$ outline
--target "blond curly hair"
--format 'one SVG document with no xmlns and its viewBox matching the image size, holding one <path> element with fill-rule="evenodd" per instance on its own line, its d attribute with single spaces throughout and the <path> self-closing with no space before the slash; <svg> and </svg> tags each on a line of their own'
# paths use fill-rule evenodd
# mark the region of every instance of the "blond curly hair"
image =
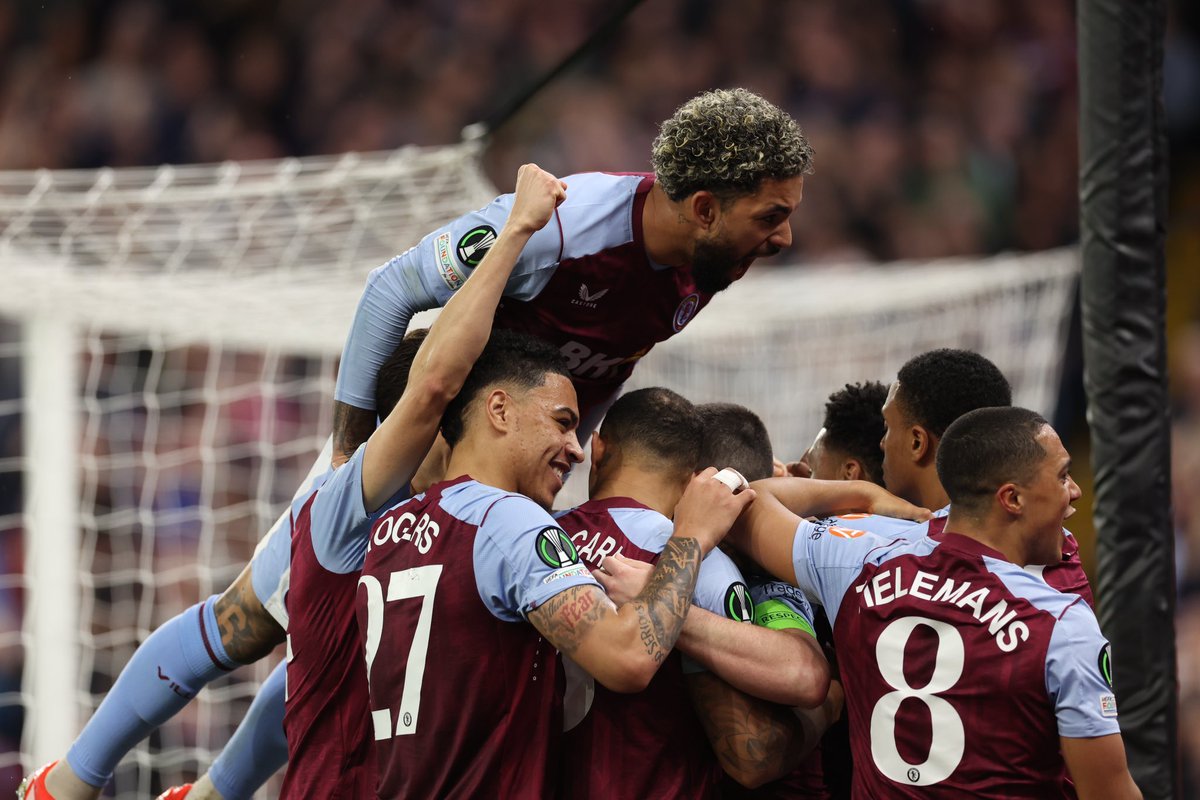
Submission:
<svg viewBox="0 0 1200 800">
<path fill-rule="evenodd" d="M 786 113 L 760 96 L 743 88 L 713 90 L 697 96 L 680 107 L 671 118 L 663 122 L 652 147 L 652 165 L 658 181 L 669 198 L 679 201 L 699 190 L 707 190 L 724 199 L 753 193 L 764 179 L 785 179 L 812 172 L 813 150 L 797 123 Z"/>
</svg>

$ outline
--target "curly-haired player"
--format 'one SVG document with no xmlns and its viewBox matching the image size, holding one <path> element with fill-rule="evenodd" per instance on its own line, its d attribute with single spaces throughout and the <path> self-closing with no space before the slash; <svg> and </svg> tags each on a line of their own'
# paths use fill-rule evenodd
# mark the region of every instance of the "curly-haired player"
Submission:
<svg viewBox="0 0 1200 800">
<path fill-rule="evenodd" d="M 714 295 L 742 276 L 757 258 L 774 255 L 792 243 L 788 219 L 800 203 L 805 175 L 812 170 L 813 150 L 795 121 L 770 102 L 744 89 L 707 91 L 684 104 L 664 123 L 652 149 L 653 173 L 584 173 L 567 176 L 568 196 L 549 225 L 530 240 L 514 269 L 494 325 L 530 333 L 554 344 L 567 357 L 581 410 L 581 436 L 589 433 L 637 362 L 655 345 L 681 331 Z M 335 454 L 350 454 L 374 430 L 373 383 L 381 359 L 396 346 L 414 312 L 442 305 L 465 283 L 508 216 L 513 196 L 507 195 L 432 232 L 413 248 L 374 271 L 369 278 L 345 346 L 335 394 Z"/>
</svg>

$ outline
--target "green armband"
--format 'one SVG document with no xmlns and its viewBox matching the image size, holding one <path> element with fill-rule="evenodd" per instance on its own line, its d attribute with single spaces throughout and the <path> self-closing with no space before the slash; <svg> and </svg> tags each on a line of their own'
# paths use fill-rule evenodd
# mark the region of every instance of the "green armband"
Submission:
<svg viewBox="0 0 1200 800">
<path fill-rule="evenodd" d="M 755 624 L 773 630 L 797 629 L 805 632 L 815 637 L 815 631 L 811 623 L 787 604 L 779 600 L 770 599 L 755 605 Z"/>
</svg>

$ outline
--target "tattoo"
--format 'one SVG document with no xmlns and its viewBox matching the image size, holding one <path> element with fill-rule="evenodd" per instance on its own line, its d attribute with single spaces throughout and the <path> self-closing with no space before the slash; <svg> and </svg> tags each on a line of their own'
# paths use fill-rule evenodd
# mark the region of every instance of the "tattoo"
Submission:
<svg viewBox="0 0 1200 800">
<path fill-rule="evenodd" d="M 563 653 L 569 656 L 576 652 L 591 627 L 613 611 L 614 606 L 599 587 L 587 585 L 572 588 L 556 595 L 535 611 L 530 614 L 530 621 Z"/>
<path fill-rule="evenodd" d="M 694 588 L 702 555 L 701 545 L 693 538 L 672 538 L 662 553 L 646 587 L 631 603 L 637 617 L 640 637 L 646 652 L 656 663 L 661 663 L 673 647 L 685 620 Z M 592 627 L 614 611 L 616 607 L 599 586 L 585 585 L 570 588 L 556 595 L 529 615 L 529 621 L 564 654 L 570 656 L 576 652 Z"/>
<path fill-rule="evenodd" d="M 695 538 L 673 538 L 669 539 L 645 588 L 632 602 L 639 621 L 640 636 L 647 654 L 657 663 L 661 663 L 674 646 L 686 618 L 703 554 L 701 546 Z"/>
<path fill-rule="evenodd" d="M 343 455 L 347 458 L 351 457 L 360 445 L 368 439 L 374 430 L 377 417 L 376 412 L 359 408 L 336 400 L 334 406 L 333 435 L 334 453 Z"/>
<path fill-rule="evenodd" d="M 688 684 L 692 699 L 715 753 L 725 770 L 736 779 L 762 783 L 785 775 L 797 766 L 809 748 L 804 747 L 805 736 L 801 734 L 802 724 L 796 720 L 790 709 L 751 697 L 733 688 L 712 674 L 702 673 L 688 676 Z"/>
<path fill-rule="evenodd" d="M 269 653 L 286 638 L 286 633 L 263 606 L 253 591 L 249 565 L 228 589 L 218 599 L 214 608 L 221 642 L 229 658 L 240 664 L 253 663 Z"/>
</svg>

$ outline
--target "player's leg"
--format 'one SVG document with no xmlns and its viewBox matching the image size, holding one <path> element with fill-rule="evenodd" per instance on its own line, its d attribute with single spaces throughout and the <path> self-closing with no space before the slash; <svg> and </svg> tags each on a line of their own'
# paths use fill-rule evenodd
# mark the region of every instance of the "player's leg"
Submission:
<svg viewBox="0 0 1200 800">
<path fill-rule="evenodd" d="M 219 598 L 211 597 L 161 625 L 134 653 L 100 706 L 70 748 L 65 759 L 59 761 L 46 777 L 46 787 L 56 800 L 90 800 L 97 797 L 122 757 L 142 739 L 185 706 L 205 684 L 237 667 L 237 663 L 227 653 L 218 630 L 216 608 Z"/>
<path fill-rule="evenodd" d="M 135 652 L 94 716 L 89 720 L 64 759 L 58 761 L 45 776 L 45 788 L 55 800 L 95 800 L 118 763 L 130 749 L 185 706 L 203 686 L 240 665 L 254 662 L 283 642 L 286 618 L 282 603 L 290 569 L 290 508 L 279 518 L 261 542 L 251 562 L 222 596 L 212 597 L 163 624 Z M 297 492 L 297 498 L 309 494 L 315 476 L 325 471 L 330 447 L 329 442 Z"/>
<path fill-rule="evenodd" d="M 192 785 L 187 793 L 176 795 L 191 800 L 242 800 L 250 797 L 281 767 L 287 763 L 287 744 L 283 728 L 286 684 L 285 663 L 280 663 L 263 684 L 249 710 L 228 743 L 206 773 Z M 160 800 L 171 795 L 164 794 Z"/>
</svg>

